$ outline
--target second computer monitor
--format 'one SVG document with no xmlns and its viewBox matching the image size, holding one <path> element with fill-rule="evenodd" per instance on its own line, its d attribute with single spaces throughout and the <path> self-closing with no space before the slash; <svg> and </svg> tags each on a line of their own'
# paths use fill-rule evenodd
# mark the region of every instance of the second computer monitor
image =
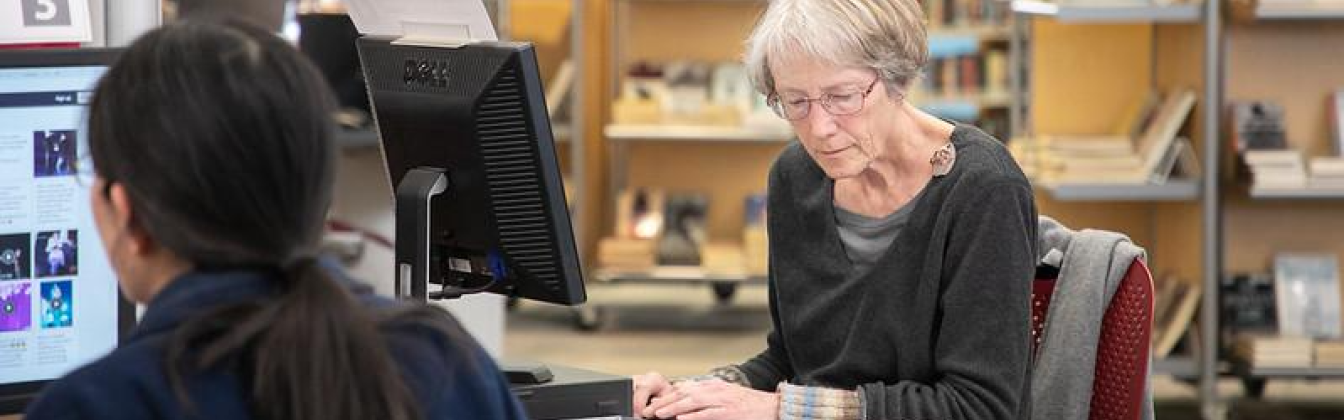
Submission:
<svg viewBox="0 0 1344 420">
<path fill-rule="evenodd" d="M 579 304 L 586 298 L 555 148 L 533 47 L 528 43 L 483 42 L 457 46 L 404 46 L 386 38 L 366 37 L 357 41 L 388 173 L 394 190 L 404 190 L 418 176 L 441 173 L 445 188 L 424 203 L 425 221 L 398 208 L 398 226 L 424 225 L 423 230 L 398 233 L 398 290 L 409 290 L 415 297 L 434 296 L 437 288 L 469 292 L 480 290 L 553 303 Z M 408 270 L 415 270 L 429 281 L 407 285 Z M 407 245 L 417 240 L 428 241 L 427 251 Z"/>
</svg>

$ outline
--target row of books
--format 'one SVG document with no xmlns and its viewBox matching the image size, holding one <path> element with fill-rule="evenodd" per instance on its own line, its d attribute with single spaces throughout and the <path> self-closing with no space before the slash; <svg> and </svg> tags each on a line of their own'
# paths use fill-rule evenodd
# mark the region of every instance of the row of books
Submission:
<svg viewBox="0 0 1344 420">
<path fill-rule="evenodd" d="M 598 265 L 603 268 L 617 270 L 646 270 L 658 266 L 700 266 L 710 272 L 738 275 L 764 275 L 767 259 L 764 195 L 754 194 L 746 197 L 744 204 L 744 226 L 740 241 L 710 241 L 706 228 L 709 202 L 705 194 L 690 192 L 667 192 L 651 188 L 637 188 L 621 193 L 618 199 L 617 219 L 614 235 L 600 240 L 598 248 Z"/>
<path fill-rule="evenodd" d="M 935 97 L 944 96 L 977 95 L 1007 95 L 1009 90 L 1009 82 L 1007 53 L 1002 50 L 986 50 L 978 53 L 949 57 L 931 59 L 925 72 L 926 76 L 920 86 L 924 94 Z"/>
<path fill-rule="evenodd" d="M 642 61 L 633 64 L 626 72 L 619 96 L 613 105 L 612 123 L 641 125 L 652 124 L 731 126 L 763 126 L 770 129 L 787 130 L 787 123 L 774 116 L 766 105 L 763 97 L 755 91 L 748 80 L 744 66 L 737 61 L 711 62 L 682 60 L 663 63 Z"/>
<path fill-rule="evenodd" d="M 1153 93 L 1140 103 L 1135 105 L 1118 130 L 1121 134 L 1094 136 L 1052 136 L 1014 141 L 1010 149 L 1028 175 L 1045 184 L 1079 183 L 1129 185 L 1162 184 L 1172 177 L 1197 177 L 1200 172 L 1198 161 L 1188 140 L 1178 136 L 1196 102 L 1194 91 L 1187 89 L 1176 89 L 1163 94 Z"/>
<path fill-rule="evenodd" d="M 1344 88 L 1328 94 L 1325 109 L 1331 130 L 1330 135 L 1333 150 L 1331 155 L 1310 157 L 1288 142 L 1290 136 L 1285 123 L 1285 111 L 1281 105 L 1273 101 L 1257 100 L 1234 101 L 1229 105 L 1231 146 L 1241 158 L 1239 169 L 1251 178 L 1253 192 L 1270 192 L 1276 190 L 1325 190 L 1344 191 L 1344 102 Z"/>
<path fill-rule="evenodd" d="M 1344 341 L 1334 340 L 1315 340 L 1306 337 L 1242 335 L 1235 341 L 1233 353 L 1237 360 L 1244 362 L 1253 368 L 1307 368 L 1311 367 L 1344 368 Z"/>
<path fill-rule="evenodd" d="M 922 0 L 929 27 L 935 29 L 946 27 L 990 26 L 1005 25 L 1011 12 L 1009 2 L 998 0 Z"/>
<path fill-rule="evenodd" d="M 1314 157 L 1308 162 L 1301 151 L 1294 149 L 1283 149 L 1279 150 L 1247 150 L 1241 154 L 1244 169 L 1251 177 L 1253 193 L 1277 190 L 1300 190 L 1298 189 L 1344 191 L 1344 157 Z"/>
</svg>

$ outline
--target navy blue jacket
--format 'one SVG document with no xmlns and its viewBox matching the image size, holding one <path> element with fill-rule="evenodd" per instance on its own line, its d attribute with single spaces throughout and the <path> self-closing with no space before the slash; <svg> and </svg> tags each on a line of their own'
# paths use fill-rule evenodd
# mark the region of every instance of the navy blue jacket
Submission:
<svg viewBox="0 0 1344 420">
<path fill-rule="evenodd" d="M 196 272 L 185 275 L 168 284 L 152 301 L 147 311 L 128 339 L 110 354 L 75 371 L 49 385 L 35 402 L 29 406 L 25 419 L 168 419 L 191 418 L 175 396 L 165 373 L 163 360 L 170 335 L 180 323 L 217 305 L 256 299 L 277 292 L 262 272 L 233 271 L 229 272 Z M 457 343 L 446 343 L 447 338 L 422 328 L 415 331 L 384 331 L 394 357 L 428 419 L 526 419 L 523 410 L 508 388 L 507 383 L 491 358 L 463 330 Z M 195 419 L 250 419 L 247 385 L 234 370 L 214 369 L 186 377 L 186 386 L 198 414 Z M 364 287 L 351 285 L 362 302 L 372 307 L 396 304 L 389 299 L 374 296 Z"/>
</svg>

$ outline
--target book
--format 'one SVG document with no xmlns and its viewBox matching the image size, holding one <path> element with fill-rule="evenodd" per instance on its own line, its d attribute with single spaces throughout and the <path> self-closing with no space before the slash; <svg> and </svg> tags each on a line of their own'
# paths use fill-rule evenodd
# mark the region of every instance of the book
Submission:
<svg viewBox="0 0 1344 420">
<path fill-rule="evenodd" d="M 664 228 L 657 245 L 658 263 L 662 265 L 701 265 L 701 251 L 707 240 L 706 220 L 708 213 L 709 200 L 705 194 L 691 192 L 667 193 L 664 204 Z"/>
<path fill-rule="evenodd" d="M 1325 341 L 1317 341 L 1314 348 L 1315 358 L 1315 365 L 1319 367 L 1340 368 L 1344 368 L 1344 341 L 1338 340 L 1329 340 Z"/>
<path fill-rule="evenodd" d="M 1219 326 L 1221 341 L 1225 346 L 1230 346 L 1238 335 L 1248 333 L 1267 335 L 1278 334 L 1277 310 L 1275 304 L 1273 275 L 1267 273 L 1243 273 L 1221 278 L 1219 284 Z M 1227 355 L 1230 348 L 1223 348 L 1223 355 Z"/>
<path fill-rule="evenodd" d="M 1238 154 L 1251 150 L 1281 150 L 1287 148 L 1286 134 L 1283 108 L 1278 104 L 1266 101 L 1241 101 L 1230 104 L 1231 122 L 1231 133 L 1234 149 Z"/>
<path fill-rule="evenodd" d="M 1157 298 L 1154 315 L 1153 354 L 1156 359 L 1169 355 L 1193 323 L 1202 291 L 1202 285 L 1198 282 L 1183 281 L 1174 277 L 1168 277 L 1164 281 Z"/>
<path fill-rule="evenodd" d="M 1339 339 L 1341 335 L 1341 319 L 1339 278 L 1337 257 L 1333 254 L 1281 253 L 1274 257 L 1275 292 L 1279 330 L 1282 335 L 1327 339 Z"/>
<path fill-rule="evenodd" d="M 1039 158 L 1047 183 L 1158 184 L 1165 183 L 1180 162 L 1194 162 L 1193 149 L 1186 140 L 1177 136 L 1192 110 L 1196 100 L 1194 92 L 1188 89 L 1182 89 L 1166 94 L 1150 114 L 1141 106 L 1133 118 L 1135 123 L 1147 121 L 1138 136 L 1100 136 L 1049 139 L 1049 157 Z M 1182 168 L 1181 173 L 1197 173 L 1198 171 Z"/>
<path fill-rule="evenodd" d="M 767 275 L 768 267 L 768 244 L 766 220 L 766 197 L 764 193 L 748 195 L 744 201 L 743 255 L 747 275 L 762 276 Z"/>
<path fill-rule="evenodd" d="M 1310 367 L 1313 363 L 1314 344 L 1312 339 L 1304 337 L 1273 335 L 1243 334 L 1238 337 L 1234 345 L 1233 353 L 1236 358 L 1248 364 L 1253 368 L 1295 368 Z"/>
<path fill-rule="evenodd" d="M 573 84 L 574 74 L 574 65 L 572 60 L 566 59 L 561 64 L 556 73 L 547 85 L 545 96 L 549 117 L 553 120 L 564 120 L 569 118 L 570 96 Z"/>
<path fill-rule="evenodd" d="M 615 238 L 628 239 L 654 239 L 662 235 L 664 219 L 663 213 L 664 203 L 663 193 L 659 190 L 648 188 L 637 188 L 624 191 L 617 197 L 617 209 L 615 233 Z"/>
</svg>

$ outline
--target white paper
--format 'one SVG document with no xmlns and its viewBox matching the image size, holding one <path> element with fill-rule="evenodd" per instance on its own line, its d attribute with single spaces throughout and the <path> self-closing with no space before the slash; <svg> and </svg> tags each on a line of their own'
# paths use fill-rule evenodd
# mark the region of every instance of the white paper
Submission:
<svg viewBox="0 0 1344 420">
<path fill-rule="evenodd" d="M 0 0 L 0 44 L 46 43 L 59 42 L 92 42 L 92 33 L 87 0 Z"/>
<path fill-rule="evenodd" d="M 499 39 L 481 0 L 346 0 L 347 11 L 360 34 L 459 41 L 491 41 Z"/>
</svg>

